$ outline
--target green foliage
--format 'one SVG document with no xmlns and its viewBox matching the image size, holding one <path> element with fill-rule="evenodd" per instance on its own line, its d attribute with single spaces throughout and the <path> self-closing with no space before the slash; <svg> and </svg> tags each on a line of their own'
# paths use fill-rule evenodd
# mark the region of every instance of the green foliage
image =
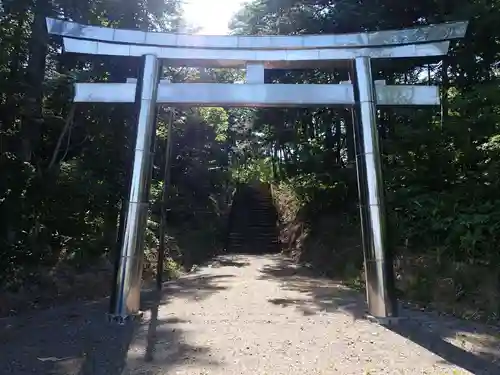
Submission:
<svg viewBox="0 0 500 375">
<path fill-rule="evenodd" d="M 375 78 L 400 83 L 423 83 L 444 85 L 442 118 L 437 109 L 383 109 L 378 112 L 379 132 L 381 140 L 390 240 L 404 269 L 398 269 L 403 290 L 412 298 L 427 302 L 441 298 L 453 305 L 463 293 L 476 298 L 460 298 L 479 305 L 486 314 L 496 313 L 497 305 L 487 302 L 499 297 L 488 289 L 489 296 L 481 295 L 472 290 L 474 285 L 481 284 L 480 273 L 493 273 L 498 262 L 500 205 L 498 197 L 500 169 L 500 142 L 499 77 L 500 34 L 495 26 L 500 20 L 500 3 L 481 0 L 451 2 L 438 0 L 415 2 L 365 1 L 361 2 L 316 0 L 258 0 L 247 4 L 236 16 L 231 25 L 235 34 L 311 34 L 356 32 L 381 29 L 410 27 L 415 25 L 456 20 L 471 20 L 467 37 L 451 46 L 450 56 L 444 63 L 433 61 L 406 61 L 376 62 L 374 69 Z M 342 232 L 338 232 L 335 239 L 328 239 L 333 229 L 318 230 L 324 220 L 331 225 L 356 224 L 358 212 L 354 146 L 350 114 L 344 109 L 269 109 L 256 111 L 253 116 L 252 127 L 246 146 L 248 158 L 237 171 L 241 179 L 265 179 L 271 167 L 274 182 L 288 189 L 275 188 L 276 200 L 291 203 L 289 197 L 294 197 L 298 209 L 294 215 L 287 214 L 288 230 L 298 227 L 297 220 L 303 224 L 302 252 L 313 252 L 320 263 L 333 264 Z M 303 71 L 269 71 L 266 80 L 277 83 L 331 83 L 348 79 L 347 70 L 340 68 Z M 445 278 L 454 278 L 464 292 L 429 295 L 429 291 Z M 417 293 L 417 285 L 425 285 L 426 298 Z M 464 274 L 470 274 L 474 281 L 461 283 Z M 330 248 L 330 259 L 325 260 L 324 254 L 323 247 Z M 406 274 L 417 275 L 412 282 L 405 283 Z M 415 265 L 420 271 L 414 272 L 409 265 Z M 425 265 L 417 261 L 426 258 Z M 353 219 L 344 220 L 345 215 Z M 332 217 L 343 218 L 336 221 Z"/>
<path fill-rule="evenodd" d="M 79 268 L 87 268 L 114 253 L 119 209 L 126 198 L 135 137 L 134 107 L 130 105 L 72 105 L 72 84 L 76 81 L 110 81 L 121 82 L 138 74 L 138 61 L 109 57 L 85 60 L 70 54 L 60 54 L 60 38 L 48 38 L 45 27 L 45 16 L 56 16 L 96 25 L 174 32 L 184 28 L 180 0 L 130 1 L 16 1 L 4 2 L 0 15 L 0 153 L 0 269 L 0 284 L 13 288 L 22 284 L 27 276 L 42 268 L 49 269 L 63 263 Z M 151 207 L 146 234 L 146 269 L 151 268 L 155 261 L 160 221 L 159 214 L 167 136 L 173 138 L 171 185 L 168 191 L 168 235 L 166 269 L 173 273 L 188 259 L 200 260 L 212 254 L 217 245 L 206 240 L 218 241 L 228 201 L 228 180 L 227 163 L 228 114 L 221 108 L 206 108 L 198 110 L 186 109 L 176 111 L 172 134 L 167 134 L 168 113 L 159 112 L 156 148 L 151 196 Z M 192 69 L 167 69 L 163 72 L 170 80 L 189 81 L 197 73 Z M 186 235 L 195 237 L 202 231 L 204 239 L 195 246 L 173 246 Z"/>
<path fill-rule="evenodd" d="M 223 108 L 203 107 L 199 109 L 200 115 L 204 122 L 214 127 L 217 134 L 216 139 L 218 141 L 226 141 L 229 123 L 228 122 L 229 118 L 227 112 Z"/>
<path fill-rule="evenodd" d="M 236 182 L 243 183 L 248 183 L 254 181 L 268 182 L 272 182 L 273 180 L 272 163 L 271 158 L 257 158 L 259 159 L 247 161 L 244 165 L 236 166 L 232 169 L 232 177 Z"/>
</svg>

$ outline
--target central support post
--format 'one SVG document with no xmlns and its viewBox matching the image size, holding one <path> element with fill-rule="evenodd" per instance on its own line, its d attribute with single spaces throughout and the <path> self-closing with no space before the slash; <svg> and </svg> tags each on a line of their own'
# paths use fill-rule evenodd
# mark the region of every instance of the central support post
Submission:
<svg viewBox="0 0 500 375">
<path fill-rule="evenodd" d="M 135 316 L 139 313 L 143 255 L 144 237 L 147 222 L 152 164 L 153 149 L 154 145 L 153 141 L 156 117 L 155 113 L 160 72 L 160 66 L 159 59 L 154 55 L 144 55 L 143 60 L 143 68 L 138 80 L 136 93 L 137 119 L 137 131 L 134 154 L 133 169 L 130 183 L 128 203 L 124 210 L 125 214 L 124 224 L 122 228 L 119 259 L 117 265 L 114 289 L 112 295 L 110 310 L 110 319 L 122 323 L 127 319 Z"/>
<path fill-rule="evenodd" d="M 381 322 L 397 316 L 392 258 L 387 244 L 384 199 L 384 189 L 376 114 L 376 96 L 374 83 L 371 70 L 371 62 L 369 57 L 357 57 L 355 61 L 354 90 L 356 98 L 355 120 L 354 122 L 359 194 L 366 283 L 368 307 L 370 315 Z"/>
</svg>

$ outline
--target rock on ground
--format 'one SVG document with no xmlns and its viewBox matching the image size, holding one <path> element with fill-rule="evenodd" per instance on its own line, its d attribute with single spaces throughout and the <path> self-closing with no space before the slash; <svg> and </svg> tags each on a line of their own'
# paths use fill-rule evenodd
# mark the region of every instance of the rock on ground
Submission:
<svg viewBox="0 0 500 375">
<path fill-rule="evenodd" d="M 175 282 L 168 283 L 160 296 L 152 292 L 145 295 L 143 321 L 121 327 L 108 324 L 105 318 L 106 302 L 72 306 L 38 313 L 30 317 L 11 318 L 0 321 L 0 374 L 129 375 L 164 375 L 241 374 L 245 375 L 394 374 L 500 374 L 500 336 L 496 329 L 433 314 L 414 311 L 403 311 L 405 318 L 396 326 L 389 329 L 365 320 L 365 304 L 362 296 L 329 280 L 313 277 L 311 273 L 278 256 L 241 256 L 222 256 L 211 264 Z"/>
</svg>

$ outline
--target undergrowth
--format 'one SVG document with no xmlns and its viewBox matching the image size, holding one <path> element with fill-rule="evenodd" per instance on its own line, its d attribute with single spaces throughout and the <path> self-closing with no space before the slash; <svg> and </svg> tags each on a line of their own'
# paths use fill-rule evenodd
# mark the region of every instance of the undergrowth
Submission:
<svg viewBox="0 0 500 375">
<path fill-rule="evenodd" d="M 296 189 L 293 180 L 273 185 L 273 196 L 280 215 L 281 223 L 281 241 L 283 245 L 283 252 L 298 262 L 311 266 L 319 273 L 337 280 L 352 288 L 363 291 L 364 287 L 363 255 L 360 235 L 359 214 L 356 209 L 347 210 L 323 209 L 320 202 L 313 200 L 306 201 Z M 391 243 L 395 251 L 395 269 L 397 296 L 406 303 L 419 308 L 429 308 L 468 319 L 492 322 L 498 322 L 499 302 L 499 293 L 498 288 L 499 272 L 488 265 L 477 262 L 465 262 L 439 256 L 439 252 L 416 246 L 397 246 L 397 242 L 393 237 Z M 394 236 L 396 232 L 389 226 L 389 235 Z"/>
</svg>

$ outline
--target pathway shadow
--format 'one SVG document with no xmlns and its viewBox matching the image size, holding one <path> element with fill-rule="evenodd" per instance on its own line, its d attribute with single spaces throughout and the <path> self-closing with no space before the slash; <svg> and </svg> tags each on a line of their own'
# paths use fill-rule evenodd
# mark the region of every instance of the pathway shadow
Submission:
<svg viewBox="0 0 500 375">
<path fill-rule="evenodd" d="M 98 375 L 102 374 L 119 375 L 124 367 L 127 350 L 135 329 L 134 325 L 119 326 L 109 323 L 105 314 L 108 308 L 108 300 L 102 300 L 95 303 L 79 304 L 38 312 L 28 316 L 10 318 L 2 323 L 0 330 L 1 344 L 0 374 L 21 374 L 80 375 Z"/>
<path fill-rule="evenodd" d="M 457 319 L 449 316 L 440 316 L 436 313 L 416 311 L 408 309 L 402 309 L 400 313 L 403 318 L 397 325 L 388 326 L 387 328 L 434 353 L 442 358 L 444 362 L 452 363 L 477 375 L 495 375 L 500 374 L 500 330 L 496 327 L 487 326 Z"/>
<path fill-rule="evenodd" d="M 165 305 L 164 294 L 155 291 L 150 302 L 150 313 L 148 318 L 149 322 L 138 328 L 134 341 L 131 346 L 127 363 L 127 368 L 122 375 L 144 374 L 153 369 L 161 369 L 162 372 L 167 371 L 175 365 L 183 362 L 196 363 L 205 367 L 211 367 L 218 366 L 219 363 L 210 358 L 210 347 L 195 346 L 191 345 L 184 340 L 183 334 L 182 325 L 191 322 L 171 316 L 165 319 L 159 318 L 161 308 Z"/>
<path fill-rule="evenodd" d="M 385 327 L 393 332 L 404 337 L 441 357 L 444 362 L 452 363 L 477 375 L 500 375 L 500 328 L 465 321 L 431 312 L 426 312 L 403 308 L 400 313 L 403 318 L 395 325 Z M 332 312 L 341 311 L 352 315 L 354 319 L 365 319 L 367 310 L 364 296 L 357 292 L 337 284 L 332 280 L 316 276 L 312 269 L 298 265 L 291 260 L 276 258 L 275 264 L 261 270 L 261 279 L 274 280 L 281 282 L 283 290 L 299 291 L 304 294 L 304 299 L 273 299 L 268 302 L 285 307 L 293 306 L 301 311 L 306 315 L 312 315 L 321 311 Z"/>
<path fill-rule="evenodd" d="M 143 310 L 149 311 L 149 323 L 143 326 L 142 332 L 138 332 L 140 341 L 141 336 L 145 336 L 146 345 L 144 359 L 147 362 L 156 362 L 164 369 L 164 364 L 171 364 L 176 363 L 175 358 L 186 358 L 191 357 L 194 353 L 198 356 L 209 352 L 209 348 L 194 347 L 182 342 L 182 337 L 178 336 L 182 331 L 179 326 L 190 322 L 173 316 L 163 319 L 159 319 L 159 310 L 164 306 L 173 298 L 185 298 L 199 301 L 228 288 L 221 283 L 235 276 L 230 274 L 218 275 L 202 275 L 196 274 L 171 282 L 165 283 L 162 292 L 152 291 L 143 300 Z M 175 349 L 166 355 L 163 349 L 161 362 L 159 364 L 155 355 L 157 347 L 159 343 L 168 343 L 173 345 L 171 349 Z M 213 365 L 212 361 L 206 360 L 205 363 Z"/>
<path fill-rule="evenodd" d="M 77 303 L 24 316 L 0 319 L 0 374 L 26 375 L 31 374 L 64 375 L 121 375 L 129 361 L 155 361 L 154 354 L 156 344 L 161 343 L 170 354 L 155 363 L 163 369 L 167 369 L 185 360 L 187 355 L 192 362 L 206 355 L 209 349 L 193 347 L 183 341 L 183 331 L 177 327 L 182 321 L 173 317 L 158 320 L 158 310 L 173 298 L 203 299 L 226 288 L 222 282 L 232 275 L 217 275 L 213 276 L 195 275 L 164 284 L 165 288 L 160 295 L 155 291 L 147 291 L 143 293 L 142 310 L 150 317 L 149 322 L 139 321 L 120 326 L 108 322 L 106 316 L 109 300 L 107 299 L 92 303 Z M 130 347 L 139 332 L 146 332 L 149 336 L 146 352 L 146 358 L 130 358 Z"/>
<path fill-rule="evenodd" d="M 293 306 L 306 315 L 312 315 L 324 312 L 342 312 L 350 314 L 355 319 L 362 319 L 366 314 L 366 303 L 360 294 L 339 284 L 335 284 L 332 280 L 322 277 L 316 276 L 310 268 L 298 265 L 291 260 L 280 258 L 276 258 L 274 265 L 265 267 L 261 270 L 260 279 L 269 280 L 276 280 L 280 282 L 283 289 L 287 290 L 300 292 L 304 295 L 304 299 L 272 299 L 268 302 L 285 307 Z"/>
<path fill-rule="evenodd" d="M 242 268 L 246 267 L 250 265 L 250 263 L 246 261 L 239 261 L 234 257 L 236 256 L 220 256 L 211 262 L 210 266 L 215 268 L 230 267 Z"/>
</svg>

